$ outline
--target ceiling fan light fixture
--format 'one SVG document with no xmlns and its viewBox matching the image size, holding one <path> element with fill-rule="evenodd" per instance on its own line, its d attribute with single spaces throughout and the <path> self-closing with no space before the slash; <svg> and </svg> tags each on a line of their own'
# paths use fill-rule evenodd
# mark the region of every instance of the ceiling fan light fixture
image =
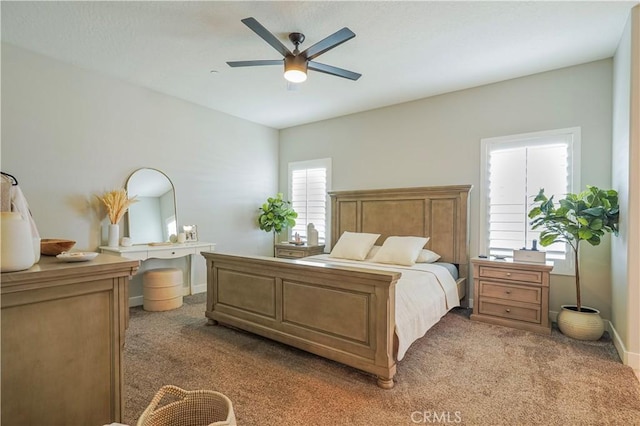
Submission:
<svg viewBox="0 0 640 426">
<path fill-rule="evenodd" d="M 307 77 L 306 73 L 302 71 L 298 70 L 287 70 L 284 74 L 285 79 L 293 83 L 300 83 L 306 81 Z"/>
<path fill-rule="evenodd" d="M 307 61 L 304 57 L 300 56 L 287 56 L 284 61 L 285 72 L 284 73 L 284 78 L 290 82 L 295 83 L 299 83 L 304 82 L 307 78 Z"/>
</svg>

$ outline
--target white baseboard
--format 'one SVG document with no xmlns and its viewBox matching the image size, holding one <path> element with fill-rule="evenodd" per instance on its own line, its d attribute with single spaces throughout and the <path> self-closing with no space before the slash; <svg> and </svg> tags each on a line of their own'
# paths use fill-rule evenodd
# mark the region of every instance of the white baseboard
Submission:
<svg viewBox="0 0 640 426">
<path fill-rule="evenodd" d="M 197 294 L 206 292 L 207 288 L 207 283 L 201 283 L 193 285 L 193 293 L 191 293 L 189 287 L 183 287 L 183 295 L 186 296 L 192 294 Z M 139 296 L 133 296 L 129 298 L 129 307 L 142 306 L 143 304 L 143 295 Z"/>
<path fill-rule="evenodd" d="M 640 353 L 636 353 L 628 351 L 625 346 L 621 338 L 613 325 L 610 321 L 606 321 L 611 336 L 615 347 L 623 363 L 624 364 L 630 366 L 634 371 L 636 376 L 640 381 Z"/>
<path fill-rule="evenodd" d="M 196 294 L 203 293 L 207 291 L 207 285 L 208 284 L 204 283 L 193 284 L 193 290 L 192 294 Z"/>
</svg>

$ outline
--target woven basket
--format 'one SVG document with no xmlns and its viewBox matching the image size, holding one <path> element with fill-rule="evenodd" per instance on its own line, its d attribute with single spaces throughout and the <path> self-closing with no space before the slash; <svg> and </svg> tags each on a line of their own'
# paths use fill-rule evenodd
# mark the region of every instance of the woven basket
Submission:
<svg viewBox="0 0 640 426">
<path fill-rule="evenodd" d="M 137 426 L 236 426 L 236 420 L 232 404 L 228 397 L 218 392 L 205 390 L 187 391 L 172 385 L 165 385 L 156 394 L 149 405 L 138 419 Z M 165 405 L 157 407 L 164 397 L 173 400 Z"/>
</svg>

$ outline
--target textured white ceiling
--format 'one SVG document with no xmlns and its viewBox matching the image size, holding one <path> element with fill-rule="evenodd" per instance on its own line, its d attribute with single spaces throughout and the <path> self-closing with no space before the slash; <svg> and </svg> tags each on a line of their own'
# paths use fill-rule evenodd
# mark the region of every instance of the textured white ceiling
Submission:
<svg viewBox="0 0 640 426">
<path fill-rule="evenodd" d="M 217 110 L 275 128 L 283 128 L 554 69 L 606 58 L 613 56 L 631 8 L 639 1 L 563 2 L 463 2 L 433 1 L 411 2 L 301 2 L 236 1 L 167 2 L 15 2 L 1 1 L 2 41 Z M 288 90 L 280 67 L 230 68 L 225 62 L 233 60 L 280 59 L 280 55 L 239 20 L 253 16 L 289 47 L 288 33 L 298 31 L 307 35 L 302 50 L 347 25 L 356 34 L 355 38 L 319 57 L 315 61 L 362 73 L 360 80 L 352 81 L 311 71 L 308 80 L 295 90 Z"/>
</svg>

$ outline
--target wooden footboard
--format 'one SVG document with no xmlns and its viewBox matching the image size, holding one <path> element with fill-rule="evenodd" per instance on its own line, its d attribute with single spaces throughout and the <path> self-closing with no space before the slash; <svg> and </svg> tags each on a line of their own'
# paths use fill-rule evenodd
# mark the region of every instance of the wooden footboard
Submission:
<svg viewBox="0 0 640 426">
<path fill-rule="evenodd" d="M 207 296 L 206 315 L 212 324 L 218 322 L 240 328 L 376 375 L 380 387 L 388 389 L 393 387 L 396 364 L 394 351 L 395 307 L 395 286 L 400 273 L 331 266 L 303 261 L 262 257 L 248 257 L 202 252 L 207 262 Z"/>
</svg>

